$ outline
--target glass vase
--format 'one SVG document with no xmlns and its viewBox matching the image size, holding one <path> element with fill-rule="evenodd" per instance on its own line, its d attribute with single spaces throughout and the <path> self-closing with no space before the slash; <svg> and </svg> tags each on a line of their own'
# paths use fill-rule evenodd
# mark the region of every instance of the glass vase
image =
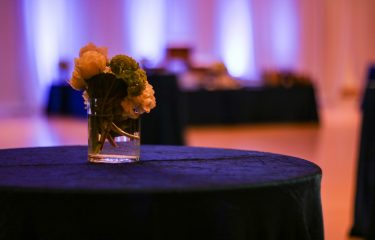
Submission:
<svg viewBox="0 0 375 240">
<path fill-rule="evenodd" d="M 140 119 L 134 119 L 123 116 L 120 111 L 103 111 L 100 103 L 101 101 L 97 99 L 92 99 L 88 105 L 88 158 L 89 162 L 98 163 L 127 163 L 140 161 Z"/>
</svg>

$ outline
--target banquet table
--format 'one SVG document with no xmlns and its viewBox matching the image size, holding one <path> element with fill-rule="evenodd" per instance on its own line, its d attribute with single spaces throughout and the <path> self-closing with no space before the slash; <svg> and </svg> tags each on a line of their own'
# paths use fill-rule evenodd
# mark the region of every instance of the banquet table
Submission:
<svg viewBox="0 0 375 240">
<path fill-rule="evenodd" d="M 213 91 L 203 90 L 186 91 L 185 94 L 187 106 L 187 124 L 193 125 L 229 124 L 252 123 L 319 123 L 318 107 L 315 90 L 313 86 L 294 86 L 289 88 L 283 87 L 248 87 L 240 89 L 230 90 L 217 90 Z"/>
<path fill-rule="evenodd" d="M 271 153 L 229 149 L 157 145 L 141 145 L 141 159 L 138 163 L 118 164 L 98 164 L 87 162 L 87 146 L 65 146 L 7 149 L 0 150 L 0 239 L 198 239 L 253 239 L 272 240 L 276 239 L 301 240 L 319 240 L 324 238 L 320 188 L 322 172 L 316 164 L 299 158 Z"/>
<path fill-rule="evenodd" d="M 350 235 L 364 237 L 369 240 L 371 239 L 375 239 L 375 174 L 375 150 L 374 146 L 375 140 L 375 77 L 374 80 L 369 83 L 364 92 L 362 107 L 362 115 L 360 139 L 358 149 L 357 176 L 355 198 L 354 206 L 353 223 L 351 230 Z M 375 75 L 375 67 L 373 71 Z"/>
</svg>

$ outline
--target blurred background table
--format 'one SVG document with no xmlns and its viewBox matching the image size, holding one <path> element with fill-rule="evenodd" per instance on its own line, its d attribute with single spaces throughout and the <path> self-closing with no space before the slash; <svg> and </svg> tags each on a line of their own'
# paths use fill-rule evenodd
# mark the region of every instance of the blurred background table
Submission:
<svg viewBox="0 0 375 240">
<path fill-rule="evenodd" d="M 141 159 L 140 163 L 115 165 L 107 164 L 91 164 L 86 161 L 87 146 L 78 146 L 8 149 L 0 150 L 0 239 L 171 239 L 262 239 L 266 240 L 283 239 L 323 239 L 323 225 L 320 193 L 321 169 L 311 162 L 293 157 L 275 154 L 249 151 L 208 148 L 147 145 L 141 147 Z"/>
<path fill-rule="evenodd" d="M 87 112 L 85 108 L 83 99 L 81 91 L 76 91 L 70 86 L 66 83 L 62 83 L 60 84 L 55 84 L 50 87 L 47 105 L 46 106 L 46 113 L 52 115 L 54 114 L 59 115 L 71 116 L 80 117 L 87 117 Z"/>
<path fill-rule="evenodd" d="M 362 102 L 362 113 L 361 130 L 358 150 L 357 177 L 354 207 L 353 222 L 352 228 L 350 234 L 354 236 L 366 237 L 366 239 L 375 239 L 375 150 L 374 145 L 375 147 L 375 66 L 373 66 L 368 69 L 367 85 L 364 91 Z"/>
<path fill-rule="evenodd" d="M 187 90 L 180 89 L 177 75 L 171 74 L 150 74 L 147 78 L 154 88 L 157 105 L 150 113 L 142 115 L 142 140 L 144 144 L 185 145 L 184 131 L 187 126 L 198 125 L 215 125 L 249 123 L 319 123 L 319 116 L 315 90 L 312 85 L 298 85 L 287 87 L 246 87 L 230 90 L 207 90 L 203 89 Z M 51 86 L 46 112 L 50 115 L 55 114 L 82 117 L 86 117 L 86 112 L 80 92 L 65 84 Z"/>
<path fill-rule="evenodd" d="M 295 86 L 290 88 L 282 87 L 249 87 L 233 90 L 220 90 L 210 91 L 206 90 L 186 91 L 188 124 L 193 125 L 224 124 L 253 123 L 297 123 L 304 122 L 319 123 L 319 118 L 314 88 L 311 86 Z"/>
</svg>

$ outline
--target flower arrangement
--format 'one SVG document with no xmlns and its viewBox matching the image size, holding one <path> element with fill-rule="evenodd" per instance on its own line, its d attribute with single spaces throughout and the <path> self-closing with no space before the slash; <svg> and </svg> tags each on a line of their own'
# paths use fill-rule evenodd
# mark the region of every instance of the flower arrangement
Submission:
<svg viewBox="0 0 375 240">
<path fill-rule="evenodd" d="M 119 136 L 125 136 L 131 138 L 139 139 L 139 135 L 125 132 L 127 121 L 128 122 L 132 119 L 138 119 L 141 114 L 150 112 L 156 105 L 153 87 L 147 82 L 147 76 L 145 72 L 134 59 L 126 55 L 117 55 L 109 59 L 106 47 L 97 47 L 94 43 L 89 43 L 80 49 L 79 57 L 75 59 L 75 66 L 69 83 L 75 90 L 83 90 L 83 96 L 85 103 L 90 109 L 95 116 L 99 116 L 91 125 L 95 134 L 92 144 L 94 149 L 94 153 L 98 153 L 102 150 L 106 139 L 112 146 L 117 147 L 114 137 Z"/>
</svg>

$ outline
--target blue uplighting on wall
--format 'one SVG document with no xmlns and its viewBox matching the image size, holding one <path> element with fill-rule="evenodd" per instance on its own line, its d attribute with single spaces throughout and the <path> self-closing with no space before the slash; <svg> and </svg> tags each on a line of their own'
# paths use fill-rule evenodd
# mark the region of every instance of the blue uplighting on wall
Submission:
<svg viewBox="0 0 375 240">
<path fill-rule="evenodd" d="M 231 74 L 236 77 L 241 77 L 247 79 L 256 79 L 256 72 L 254 60 L 254 55 L 252 31 L 252 20 L 250 14 L 250 6 L 248 0 L 237 0 L 231 1 L 223 0 L 219 0 L 218 4 L 219 42 L 220 48 L 219 52 L 222 56 L 223 60 Z"/>
<path fill-rule="evenodd" d="M 59 52 L 59 42 L 64 41 L 65 34 L 64 29 L 64 25 L 66 22 L 64 18 L 65 2 L 64 0 L 56 0 L 52 1 L 48 0 L 32 0 L 34 1 L 24 0 L 23 2 L 27 41 L 29 51 L 29 61 L 34 63 L 35 65 L 41 95 L 39 101 L 44 101 L 45 99 L 46 90 L 54 79 L 58 78 L 58 63 L 60 59 Z"/>
<path fill-rule="evenodd" d="M 54 79 L 58 77 L 58 62 L 63 57 L 71 59 L 75 56 L 79 46 L 85 43 L 85 32 L 76 32 L 81 18 L 90 13 L 70 14 L 72 9 L 78 9 L 90 6 L 91 1 L 43 0 L 22 0 L 24 8 L 24 16 L 26 23 L 28 48 L 31 52 L 31 61 L 35 66 L 40 85 L 42 89 L 51 84 Z M 193 8 L 198 4 L 193 4 L 188 0 L 127 0 L 118 5 L 123 7 L 123 22 L 118 25 L 126 36 L 126 53 L 134 56 L 137 60 L 146 59 L 156 64 L 163 58 L 167 40 L 194 42 L 194 21 L 190 21 L 195 13 Z M 216 7 L 216 21 L 212 21 L 212 26 L 217 33 L 212 43 L 217 52 L 211 54 L 224 61 L 230 73 L 234 76 L 246 79 L 256 79 L 258 71 L 256 67 L 254 46 L 251 0 L 213 0 Z M 270 25 L 264 30 L 271 36 L 267 46 L 273 63 L 280 68 L 293 68 L 297 61 L 298 45 L 298 13 L 295 5 L 298 0 L 269 0 L 268 4 Z M 175 12 L 183 12 L 180 16 Z M 75 50 L 73 55 L 71 50 Z"/>
<path fill-rule="evenodd" d="M 269 5 L 272 7 L 271 17 L 272 45 L 272 49 L 273 55 L 278 66 L 282 68 L 292 68 L 297 61 L 296 56 L 298 49 L 298 19 L 297 12 L 294 5 L 294 0 L 273 0 L 272 4 Z"/>
<path fill-rule="evenodd" d="M 125 21 L 127 24 L 127 28 L 129 35 L 130 54 L 139 60 L 144 58 L 154 63 L 158 62 L 162 58 L 165 45 L 165 33 L 166 19 L 165 0 L 137 0 L 135 1 L 128 1 L 125 5 Z"/>
</svg>

